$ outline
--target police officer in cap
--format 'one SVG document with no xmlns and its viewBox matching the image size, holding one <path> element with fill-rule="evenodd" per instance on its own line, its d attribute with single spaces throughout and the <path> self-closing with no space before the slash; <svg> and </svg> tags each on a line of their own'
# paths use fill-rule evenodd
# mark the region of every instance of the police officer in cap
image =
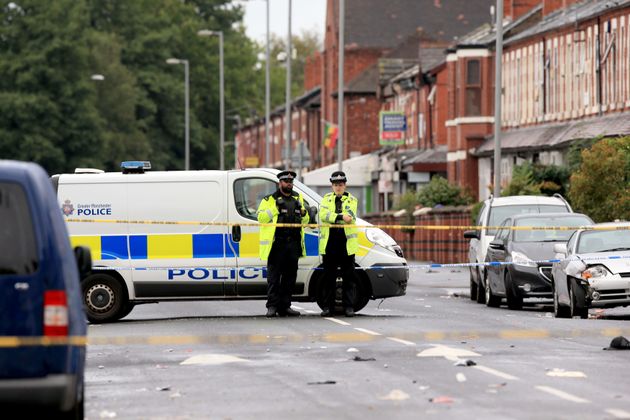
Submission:
<svg viewBox="0 0 630 420">
<path fill-rule="evenodd" d="M 335 225 L 344 227 L 327 227 L 323 225 L 320 230 L 319 252 L 323 255 L 324 277 L 324 296 L 321 316 L 329 316 L 333 315 L 335 304 L 337 271 L 340 267 L 343 284 L 342 303 L 346 317 L 354 317 L 355 285 L 358 279 L 355 272 L 354 257 L 358 250 L 358 243 L 356 223 L 357 206 L 358 200 L 346 191 L 346 174 L 340 170 L 332 173 L 330 180 L 333 191 L 325 195 L 321 204 L 321 221 L 325 224 Z"/>
<path fill-rule="evenodd" d="M 291 298 L 296 281 L 299 258 L 305 256 L 304 232 L 303 227 L 260 226 L 260 258 L 267 261 L 267 317 L 284 316 L 300 316 L 299 312 L 291 309 Z M 277 191 L 263 198 L 258 208 L 257 218 L 260 223 L 297 224 L 309 224 L 309 215 L 305 207 L 303 196 L 293 190 L 293 181 L 296 176 L 295 172 L 286 170 L 277 174 L 279 183 Z"/>
</svg>

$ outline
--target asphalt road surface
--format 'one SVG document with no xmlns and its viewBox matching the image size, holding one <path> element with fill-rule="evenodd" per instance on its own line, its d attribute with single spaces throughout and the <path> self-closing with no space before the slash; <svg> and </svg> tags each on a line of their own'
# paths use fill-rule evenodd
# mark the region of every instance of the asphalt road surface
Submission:
<svg viewBox="0 0 630 420">
<path fill-rule="evenodd" d="M 554 319 L 550 302 L 534 300 L 521 311 L 486 307 L 469 300 L 466 269 L 433 271 L 412 269 L 407 296 L 372 302 L 354 318 L 321 318 L 316 303 L 295 304 L 302 317 L 265 319 L 264 301 L 191 302 L 165 303 L 137 306 L 130 315 L 118 323 L 90 326 L 86 380 L 86 418 L 173 419 L 400 419 L 439 418 L 528 419 L 539 418 L 603 419 L 630 418 L 630 351 L 604 349 L 617 334 L 630 338 L 630 308 L 591 311 L 589 319 Z"/>
</svg>

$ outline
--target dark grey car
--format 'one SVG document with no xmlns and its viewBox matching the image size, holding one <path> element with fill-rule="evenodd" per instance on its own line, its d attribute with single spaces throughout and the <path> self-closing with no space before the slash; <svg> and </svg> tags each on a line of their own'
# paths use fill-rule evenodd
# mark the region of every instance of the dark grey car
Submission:
<svg viewBox="0 0 630 420">
<path fill-rule="evenodd" d="M 494 239 L 490 243 L 486 257 L 486 263 L 491 263 L 484 267 L 484 281 L 487 306 L 498 307 L 504 297 L 510 309 L 522 309 L 523 298 L 530 297 L 552 298 L 551 266 L 554 255 L 554 244 L 566 242 L 574 231 L 583 226 L 589 226 L 594 223 L 588 216 L 578 213 L 565 214 L 553 213 L 542 213 L 512 216 L 503 222 Z"/>
</svg>

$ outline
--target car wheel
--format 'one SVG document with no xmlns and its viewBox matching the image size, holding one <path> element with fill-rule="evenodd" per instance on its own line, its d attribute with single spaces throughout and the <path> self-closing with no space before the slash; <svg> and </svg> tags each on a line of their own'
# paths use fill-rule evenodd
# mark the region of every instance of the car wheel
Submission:
<svg viewBox="0 0 630 420">
<path fill-rule="evenodd" d="M 475 267 L 470 267 L 470 299 L 472 300 L 476 300 L 478 291 L 477 282 L 476 283 L 474 277 L 473 273 L 473 270 L 476 270 L 478 274 L 478 269 Z M 476 277 L 479 278 L 479 276 Z"/>
<path fill-rule="evenodd" d="M 523 305 L 523 299 L 521 296 L 517 296 L 514 290 L 513 286 L 512 277 L 509 271 L 507 269 L 504 281 L 505 288 L 506 294 L 506 299 L 508 308 L 512 310 L 518 310 L 522 309 Z"/>
<path fill-rule="evenodd" d="M 494 295 L 493 291 L 492 290 L 491 284 L 488 280 L 487 275 L 486 273 L 484 282 L 485 284 L 485 302 L 488 307 L 499 307 L 501 302 L 501 297 Z"/>
<path fill-rule="evenodd" d="M 476 302 L 480 304 L 484 304 L 486 301 L 486 294 L 485 289 L 484 282 L 481 276 L 478 278 L 477 291 L 476 298 Z"/>
<path fill-rule="evenodd" d="M 574 281 L 572 281 L 569 289 L 570 297 L 570 313 L 572 318 L 578 316 L 583 319 L 588 319 L 588 308 L 586 305 L 585 293 L 583 289 Z"/>
<path fill-rule="evenodd" d="M 559 299 L 557 291 L 554 282 L 553 289 L 553 296 L 554 310 L 554 314 L 556 318 L 569 318 L 570 316 L 570 308 L 567 307 L 559 302 Z"/>
<path fill-rule="evenodd" d="M 105 273 L 98 273 L 88 276 L 82 283 L 82 294 L 88 320 L 92 323 L 100 323 L 113 321 L 117 320 L 127 301 L 127 297 L 126 292 L 122 285 L 117 279 L 110 275 Z"/>
</svg>

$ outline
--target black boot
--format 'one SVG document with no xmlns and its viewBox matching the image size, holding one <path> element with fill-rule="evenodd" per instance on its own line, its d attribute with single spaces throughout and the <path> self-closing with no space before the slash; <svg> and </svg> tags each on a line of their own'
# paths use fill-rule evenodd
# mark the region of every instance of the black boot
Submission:
<svg viewBox="0 0 630 420">
<path fill-rule="evenodd" d="M 347 308 L 345 308 L 345 316 L 348 317 L 354 317 L 355 315 L 353 308 L 349 307 Z"/>
<path fill-rule="evenodd" d="M 268 307 L 267 310 L 266 317 L 270 318 L 275 317 L 277 313 L 277 309 L 275 307 L 271 306 L 272 307 Z"/>
<path fill-rule="evenodd" d="M 324 308 L 320 314 L 320 316 L 324 317 L 328 317 L 332 316 L 332 313 L 330 309 L 328 308 Z"/>
<path fill-rule="evenodd" d="M 300 312 L 296 311 L 289 307 L 289 308 L 286 309 L 283 314 L 289 317 L 297 317 L 301 315 Z"/>
</svg>

